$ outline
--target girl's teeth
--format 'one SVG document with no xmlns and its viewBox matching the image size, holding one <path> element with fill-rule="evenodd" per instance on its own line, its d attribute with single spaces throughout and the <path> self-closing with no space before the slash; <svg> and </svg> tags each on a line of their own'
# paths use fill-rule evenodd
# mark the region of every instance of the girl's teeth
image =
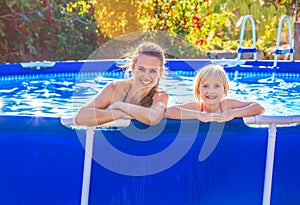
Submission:
<svg viewBox="0 0 300 205">
<path fill-rule="evenodd" d="M 209 99 L 214 99 L 216 97 L 208 96 L 206 97 Z"/>
</svg>

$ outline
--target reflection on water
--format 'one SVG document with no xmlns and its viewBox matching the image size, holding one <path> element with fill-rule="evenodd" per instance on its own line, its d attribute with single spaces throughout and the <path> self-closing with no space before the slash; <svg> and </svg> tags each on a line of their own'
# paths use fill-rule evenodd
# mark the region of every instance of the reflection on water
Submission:
<svg viewBox="0 0 300 205">
<path fill-rule="evenodd" d="M 0 79 L 0 114 L 15 115 L 49 116 L 58 117 L 64 115 L 72 115 L 81 106 L 97 93 L 109 82 L 122 79 L 118 78 L 105 77 L 101 74 L 97 74 L 81 76 L 75 75 L 71 76 L 69 75 L 65 77 L 63 75 L 49 76 L 47 80 L 44 76 L 38 76 L 33 79 L 27 78 L 17 78 L 13 80 Z M 254 101 L 258 102 L 265 107 L 267 115 L 300 115 L 300 82 L 287 80 L 281 77 L 272 83 L 266 79 L 241 78 L 237 81 L 230 80 L 230 89 L 228 97 L 238 99 L 245 101 Z M 194 76 L 180 76 L 170 73 L 161 80 L 161 85 L 169 94 L 169 105 L 186 102 L 194 100 L 193 93 L 193 82 Z"/>
</svg>

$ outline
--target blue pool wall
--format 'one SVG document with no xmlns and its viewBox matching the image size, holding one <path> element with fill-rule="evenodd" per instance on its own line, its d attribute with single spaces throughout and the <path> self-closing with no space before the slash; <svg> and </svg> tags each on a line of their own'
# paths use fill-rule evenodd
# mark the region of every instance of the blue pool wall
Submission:
<svg viewBox="0 0 300 205">
<path fill-rule="evenodd" d="M 166 119 L 161 122 L 166 125 L 163 131 L 157 138 L 145 142 L 130 140 L 122 134 L 124 130 L 96 130 L 94 142 L 94 156 L 100 153 L 98 131 L 115 147 L 127 153 L 148 154 L 155 153 L 165 148 L 175 140 L 180 126 L 199 127 L 195 141 L 186 154 L 176 164 L 165 170 L 152 175 L 142 176 L 130 176 L 116 173 L 105 168 L 94 160 L 92 164 L 90 195 L 90 204 L 179 204 L 204 204 L 208 205 L 223 204 L 261 204 L 262 200 L 265 168 L 268 128 L 264 127 L 256 128 L 250 127 L 244 124 L 242 119 L 239 118 L 226 123 L 219 142 L 213 152 L 203 161 L 198 160 L 199 153 L 203 146 L 210 124 L 191 120 L 182 121 Z M 76 130 L 61 125 L 59 118 L 55 118 L 24 116 L 0 116 L 0 157 L 1 169 L 0 204 L 80 204 L 84 156 L 85 137 L 81 137 Z M 271 204 L 300 204 L 300 183 L 300 167 L 298 160 L 300 153 L 299 125 L 291 127 L 278 127 L 272 191 Z M 125 130 L 130 133 L 139 126 L 142 130 L 144 125 L 134 120 Z M 182 143 L 192 139 L 192 131 L 186 130 L 183 135 Z M 157 132 L 157 126 L 145 127 L 150 131 Z"/>
<path fill-rule="evenodd" d="M 155 153 L 168 147 L 176 138 L 180 126 L 199 127 L 195 141 L 190 149 L 176 164 L 161 172 L 145 176 L 130 176 L 116 173 L 105 168 L 96 161 L 92 163 L 91 181 L 89 205 L 108 204 L 163 204 L 181 205 L 186 204 L 202 204 L 206 205 L 225 204 L 262 204 L 268 133 L 268 127 L 250 127 L 244 124 L 242 119 L 238 118 L 226 123 L 220 140 L 213 152 L 203 161 L 198 160 L 199 153 L 206 138 L 211 123 L 202 123 L 192 120 L 175 120 L 165 119 L 161 122 L 166 126 L 158 137 L 150 141 L 142 142 L 130 140 L 122 134 L 124 130 L 96 130 L 95 135 L 94 155 L 101 153 L 99 137 L 99 132 L 115 147 L 128 153 L 143 154 Z M 84 130 L 75 130 L 61 125 L 59 116 L 53 117 L 18 116 L 0 115 L 0 161 L 1 165 L 0 174 L 0 204 L 80 204 L 83 169 L 85 137 Z M 300 127 L 298 126 L 278 127 L 277 132 L 271 201 L 271 205 L 292 204 L 300 204 L 300 167 L 298 160 L 300 153 Z M 19 64 L 0 64 L 0 76 L 31 75 L 40 74 L 113 71 L 118 71 L 113 59 L 108 61 L 80 62 L 57 62 L 53 68 L 47 69 L 25 69 Z M 271 68 L 272 62 L 267 61 L 259 62 L 246 62 L 245 66 L 228 67 L 227 70 L 246 69 L 250 71 L 275 72 L 299 72 L 299 62 L 280 62 L 278 69 Z M 169 60 L 167 66 L 172 71 L 193 71 L 211 62 L 207 60 L 198 61 L 194 60 Z M 136 127 L 143 129 L 143 124 L 133 120 L 131 124 L 125 131 L 134 133 Z M 186 129 L 181 143 L 191 140 L 193 136 L 190 129 Z M 157 126 L 146 127 L 150 131 L 157 132 Z"/>
<path fill-rule="evenodd" d="M 245 61 L 240 65 L 236 65 L 234 60 L 230 60 L 228 61 L 224 60 L 216 61 L 204 60 L 182 59 L 168 59 L 166 62 L 166 66 L 168 70 L 173 71 L 186 71 L 186 72 L 199 70 L 202 67 L 208 64 L 216 62 L 221 62 L 221 64 L 224 64 L 225 70 L 229 72 L 237 70 L 241 71 L 250 72 L 272 72 L 281 73 L 279 72 L 288 73 L 300 73 L 300 61 L 278 61 L 278 66 L 274 68 L 273 65 L 273 61 L 266 60 L 258 61 L 248 60 L 250 61 Z M 47 74 L 60 73 L 67 73 L 90 72 L 112 72 L 121 71 L 117 64 L 117 60 L 113 59 L 112 60 L 84 61 L 69 61 L 55 62 L 54 66 L 49 68 L 45 67 L 33 66 L 28 68 L 24 68 L 20 63 L 6 64 L 0 64 L 0 76 L 27 75 Z"/>
</svg>

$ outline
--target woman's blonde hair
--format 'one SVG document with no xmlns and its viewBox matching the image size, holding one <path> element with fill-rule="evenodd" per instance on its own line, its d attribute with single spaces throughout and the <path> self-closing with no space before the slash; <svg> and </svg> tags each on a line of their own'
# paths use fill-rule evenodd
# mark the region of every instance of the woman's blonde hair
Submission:
<svg viewBox="0 0 300 205">
<path fill-rule="evenodd" d="M 148 55 L 151 56 L 156 57 L 160 60 L 161 64 L 161 68 L 164 69 L 165 61 L 165 54 L 162 48 L 158 45 L 154 43 L 150 42 L 145 42 L 141 44 L 140 44 L 133 53 L 131 57 L 131 66 L 135 65 L 136 62 L 139 55 L 142 54 Z"/>
<path fill-rule="evenodd" d="M 223 67 L 223 66 L 215 64 L 209 64 L 200 69 L 197 74 L 195 78 L 194 87 L 194 96 L 196 100 L 200 101 L 200 94 L 199 87 L 202 81 L 203 81 L 208 78 L 213 77 L 218 78 L 222 83 L 224 87 L 224 94 L 227 95 L 229 91 L 229 88 L 228 77 Z"/>
<path fill-rule="evenodd" d="M 152 42 L 143 42 L 145 43 L 141 43 L 135 50 L 135 51 L 130 54 L 127 54 L 127 55 L 123 57 L 129 60 L 124 64 L 119 66 L 120 67 L 126 68 L 126 74 L 130 71 L 131 71 L 133 67 L 136 63 L 137 62 L 137 58 L 142 54 L 148 55 L 149 56 L 156 57 L 160 60 L 161 66 L 160 68 L 161 76 L 166 72 L 165 62 L 166 64 L 165 54 L 164 50 L 158 45 Z"/>
<path fill-rule="evenodd" d="M 160 61 L 161 65 L 160 66 L 160 78 L 163 76 L 166 71 L 165 64 L 166 63 L 164 50 L 158 45 L 154 43 L 150 42 L 144 42 L 138 46 L 132 54 L 126 58 L 131 59 L 126 63 L 125 64 L 120 66 L 121 67 L 126 68 L 125 75 L 125 76 L 129 76 L 128 73 L 135 65 L 139 56 L 143 54 L 148 56 L 157 57 Z M 153 102 L 153 97 L 157 91 L 159 86 L 159 78 L 157 82 L 157 83 L 144 98 L 142 98 L 138 105 L 140 105 L 144 107 L 151 107 L 151 106 Z"/>
</svg>

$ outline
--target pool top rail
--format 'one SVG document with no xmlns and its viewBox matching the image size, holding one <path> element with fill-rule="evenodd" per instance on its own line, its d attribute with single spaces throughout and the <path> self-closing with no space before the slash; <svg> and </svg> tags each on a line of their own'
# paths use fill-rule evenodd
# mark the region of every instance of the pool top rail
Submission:
<svg viewBox="0 0 300 205">
<path fill-rule="evenodd" d="M 243 119 L 245 124 L 272 124 L 274 123 L 278 125 L 284 125 L 300 123 L 300 115 L 282 116 L 277 116 L 259 115 L 255 115 L 257 116 L 245 117 Z"/>
</svg>

